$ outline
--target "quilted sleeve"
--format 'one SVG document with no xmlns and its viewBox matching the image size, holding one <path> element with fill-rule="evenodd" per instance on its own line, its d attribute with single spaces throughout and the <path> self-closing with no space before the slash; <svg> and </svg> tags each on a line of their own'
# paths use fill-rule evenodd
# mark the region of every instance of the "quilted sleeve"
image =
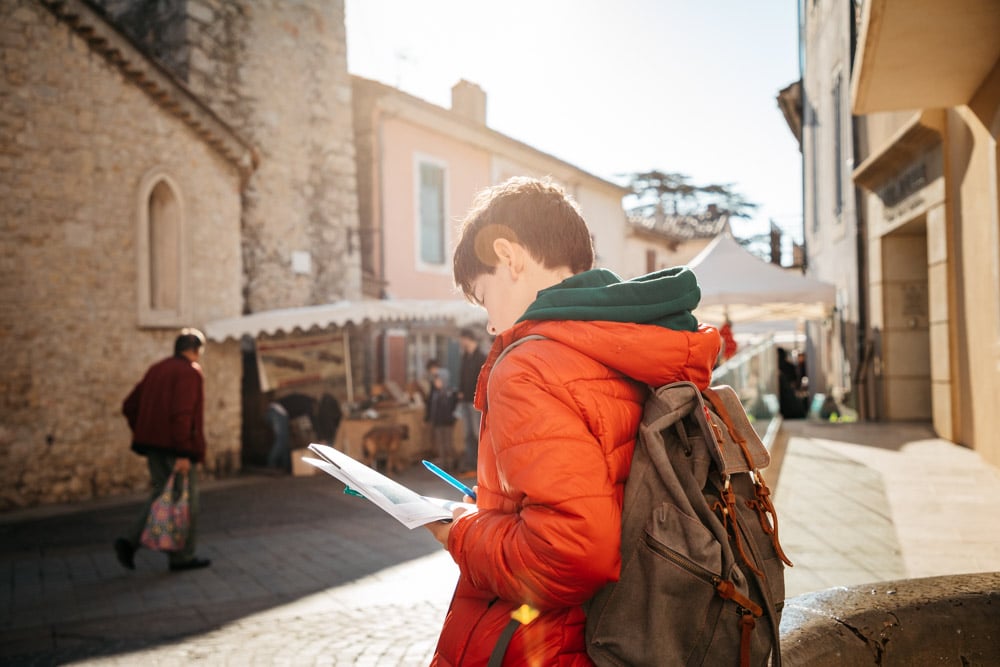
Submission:
<svg viewBox="0 0 1000 667">
<path fill-rule="evenodd" d="M 480 487 L 481 511 L 457 522 L 451 532 L 448 549 L 474 585 L 509 601 L 529 603 L 539 609 L 576 606 L 590 598 L 602 585 L 617 578 L 620 565 L 620 495 L 608 463 L 607 450 L 632 438 L 642 409 L 629 383 L 610 377 L 559 381 L 580 376 L 564 365 L 575 363 L 574 357 L 523 355 L 512 355 L 499 367 L 489 392 L 490 429 L 498 473 L 495 489 Z M 489 507 L 491 498 L 497 498 L 495 510 Z"/>
</svg>

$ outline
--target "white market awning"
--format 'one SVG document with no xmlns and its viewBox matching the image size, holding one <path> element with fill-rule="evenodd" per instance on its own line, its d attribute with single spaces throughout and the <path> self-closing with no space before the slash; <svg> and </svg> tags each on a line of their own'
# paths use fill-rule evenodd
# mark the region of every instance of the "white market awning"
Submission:
<svg viewBox="0 0 1000 667">
<path fill-rule="evenodd" d="M 701 301 L 694 314 L 701 321 L 721 325 L 728 317 L 732 322 L 796 320 L 817 320 L 828 316 L 835 305 L 836 289 L 834 285 L 767 263 L 740 246 L 727 232 L 722 232 L 697 256 L 687 264 L 696 273 L 701 291 Z"/>
<path fill-rule="evenodd" d="M 239 339 L 245 335 L 255 337 L 262 334 L 290 333 L 296 331 L 307 332 L 332 326 L 343 326 L 349 323 L 359 325 L 365 322 L 380 323 L 415 321 L 450 320 L 460 327 L 481 325 L 485 326 L 486 314 L 484 310 L 463 300 L 397 299 L 381 300 L 340 301 L 329 304 L 265 311 L 237 317 L 216 320 L 206 324 L 204 333 L 209 340 L 220 342 L 230 339 Z"/>
</svg>

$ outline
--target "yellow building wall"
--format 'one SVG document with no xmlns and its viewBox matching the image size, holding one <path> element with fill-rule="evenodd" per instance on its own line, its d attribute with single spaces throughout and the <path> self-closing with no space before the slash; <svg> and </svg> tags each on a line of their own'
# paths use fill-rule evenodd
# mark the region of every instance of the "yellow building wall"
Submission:
<svg viewBox="0 0 1000 667">
<path fill-rule="evenodd" d="M 957 263 L 955 279 L 958 298 L 955 354 L 959 384 L 956 394 L 956 418 L 960 420 L 957 429 L 961 442 L 974 448 L 988 461 L 1000 466 L 1000 357 L 1000 216 L 998 212 L 998 156 L 997 140 L 1000 133 L 1000 65 L 984 84 L 969 106 L 960 107 L 949 113 L 947 130 L 949 139 L 948 166 L 951 185 L 949 197 L 956 220 L 956 245 L 962 260 Z"/>
</svg>

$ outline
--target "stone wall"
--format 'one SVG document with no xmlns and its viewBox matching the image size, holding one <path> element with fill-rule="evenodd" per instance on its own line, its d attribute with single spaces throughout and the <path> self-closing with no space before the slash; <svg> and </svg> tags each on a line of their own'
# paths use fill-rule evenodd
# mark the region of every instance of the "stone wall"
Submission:
<svg viewBox="0 0 1000 667">
<path fill-rule="evenodd" d="M 166 0 L 152 4 L 143 0 L 96 0 L 105 12 L 225 121 L 260 150 L 260 164 L 246 186 L 243 200 L 245 289 L 247 312 L 325 303 L 362 296 L 350 82 L 347 71 L 344 0 Z"/>
<path fill-rule="evenodd" d="M 251 312 L 360 298 L 360 256 L 354 236 L 358 223 L 350 83 L 347 72 L 343 1 L 290 2 L 285 0 L 256 0 L 245 5 L 248 25 L 234 94 L 246 108 L 246 125 L 237 127 L 261 150 L 261 163 L 248 184 L 244 200 L 244 258 L 247 282 L 246 301 Z M 213 92 L 223 89 L 206 73 L 203 90 L 192 65 L 192 89 L 210 99 Z M 292 265 L 293 252 L 308 256 L 311 264 L 309 272 L 297 272 Z M 206 53 L 208 63 L 215 60 L 214 54 Z"/>
<path fill-rule="evenodd" d="M 357 173 L 357 193 L 358 201 L 360 266 L 362 274 L 362 288 L 365 298 L 381 298 L 384 288 L 384 268 L 380 265 L 381 255 L 378 244 L 382 243 L 380 221 L 381 211 L 376 193 L 379 184 L 375 157 L 380 146 L 377 136 L 376 118 L 379 87 L 355 76 L 352 80 L 352 107 Z"/>
<path fill-rule="evenodd" d="M 149 484 L 144 459 L 128 452 L 129 432 L 120 412 L 121 402 L 149 364 L 171 353 L 176 328 L 143 328 L 138 325 L 137 250 L 138 186 L 150 170 L 161 170 L 177 184 L 184 209 L 189 307 L 185 322 L 195 326 L 241 312 L 240 176 L 236 168 L 195 134 L 182 120 L 158 107 L 154 100 L 39 4 L 30 0 L 11 0 L 0 4 L 0 279 L 0 343 L 5 355 L 0 371 L 0 511 L 35 504 L 67 502 L 132 492 Z M 209 472 L 238 459 L 240 412 L 240 357 L 237 342 L 209 346 L 204 357 Z"/>
</svg>

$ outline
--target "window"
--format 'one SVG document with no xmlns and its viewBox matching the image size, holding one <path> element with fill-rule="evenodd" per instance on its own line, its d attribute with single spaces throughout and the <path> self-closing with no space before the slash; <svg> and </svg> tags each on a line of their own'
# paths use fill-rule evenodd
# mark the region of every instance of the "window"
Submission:
<svg viewBox="0 0 1000 667">
<path fill-rule="evenodd" d="M 804 194 L 808 201 L 810 215 L 812 223 L 812 230 L 814 237 L 819 231 L 819 207 L 818 202 L 820 189 L 818 172 L 819 134 L 817 130 L 817 117 L 811 104 L 805 104 L 805 127 L 808 128 L 808 133 L 804 138 L 804 148 L 807 152 L 808 160 L 807 188 Z M 809 145 L 805 144 L 807 140 Z"/>
<path fill-rule="evenodd" d="M 421 160 L 419 164 L 418 212 L 419 259 L 424 265 L 444 266 L 446 253 L 445 198 L 445 172 L 444 167 Z"/>
<path fill-rule="evenodd" d="M 159 181 L 154 187 L 148 201 L 149 269 L 149 304 L 153 311 L 177 311 L 179 304 L 179 229 L 180 223 L 178 202 L 170 188 L 164 181 Z"/>
<path fill-rule="evenodd" d="M 182 325 L 184 298 L 184 218 L 182 201 L 179 195 L 179 189 L 170 177 L 159 171 L 153 171 L 144 178 L 139 190 L 137 249 L 137 278 L 139 322 L 141 326 L 158 326 L 173 327 Z"/>
</svg>

